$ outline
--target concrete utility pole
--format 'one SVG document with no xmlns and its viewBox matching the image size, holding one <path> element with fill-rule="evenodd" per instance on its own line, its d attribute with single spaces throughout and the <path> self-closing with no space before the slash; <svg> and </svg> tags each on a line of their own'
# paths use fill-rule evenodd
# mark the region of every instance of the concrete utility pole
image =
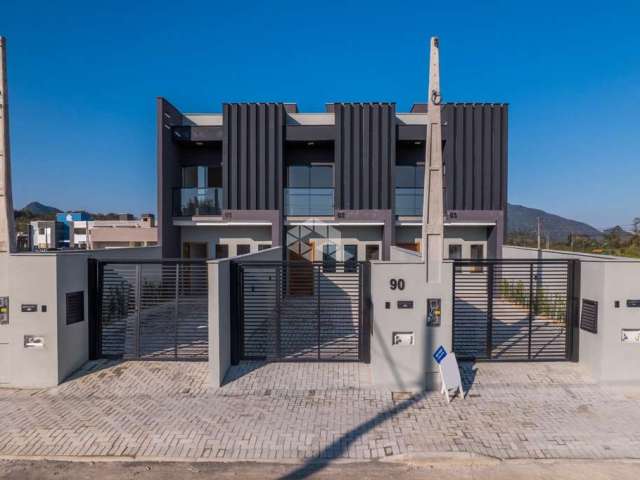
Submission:
<svg viewBox="0 0 640 480">
<path fill-rule="evenodd" d="M 441 279 L 441 268 L 443 257 L 444 214 L 443 205 L 443 167 L 441 117 L 441 98 L 439 60 L 439 41 L 438 37 L 432 37 L 430 43 L 429 81 L 428 95 L 427 133 L 424 187 L 422 250 L 422 257 L 426 264 L 426 278 L 428 283 L 439 283 Z"/>
<path fill-rule="evenodd" d="M 8 88 L 6 57 L 6 42 L 4 38 L 0 36 L 0 253 L 11 252 L 16 252 L 16 238 L 14 220 L 14 215 L 11 188 L 10 150 L 9 141 L 9 121 Z"/>
<path fill-rule="evenodd" d="M 539 215 L 537 218 L 537 249 L 540 250 L 541 248 L 541 243 L 542 223 L 542 219 Z"/>
</svg>

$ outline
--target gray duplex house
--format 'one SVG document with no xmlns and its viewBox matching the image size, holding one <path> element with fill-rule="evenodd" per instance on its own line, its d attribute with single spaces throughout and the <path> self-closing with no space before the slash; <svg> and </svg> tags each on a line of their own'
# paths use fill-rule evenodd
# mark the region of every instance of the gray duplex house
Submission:
<svg viewBox="0 0 640 480">
<path fill-rule="evenodd" d="M 224 103 L 218 113 L 183 113 L 164 98 L 157 99 L 157 143 L 159 240 L 164 258 L 222 258 L 255 252 L 273 246 L 284 245 L 284 259 L 326 263 L 389 259 L 393 247 L 420 251 L 427 113 L 427 104 L 415 103 L 409 112 L 397 112 L 395 103 L 328 103 L 324 112 L 300 112 L 294 103 Z M 507 104 L 451 103 L 442 105 L 443 127 L 445 234 L 444 255 L 453 258 L 497 258 L 501 256 L 507 199 L 508 131 L 508 108 Z"/>
</svg>

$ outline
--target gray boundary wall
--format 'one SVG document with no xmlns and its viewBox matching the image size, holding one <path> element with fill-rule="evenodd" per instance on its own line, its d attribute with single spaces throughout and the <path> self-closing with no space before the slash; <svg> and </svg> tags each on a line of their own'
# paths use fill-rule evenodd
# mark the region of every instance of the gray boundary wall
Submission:
<svg viewBox="0 0 640 480">
<path fill-rule="evenodd" d="M 425 264 L 420 262 L 371 262 L 372 337 L 371 342 L 371 366 L 373 381 L 376 386 L 397 391 L 413 392 L 438 389 L 440 385 L 437 365 L 432 356 L 437 346 L 442 345 L 450 352 L 452 345 L 452 280 L 453 266 L 451 262 L 444 262 L 442 269 L 442 282 L 437 284 L 427 284 Z M 437 327 L 426 327 L 427 298 L 441 298 L 441 325 Z M 415 344 L 407 346 L 392 345 L 394 332 L 413 332 Z M 391 289 L 391 279 L 404 280 L 404 289 Z M 413 309 L 398 309 L 398 301 L 413 301 Z M 390 308 L 385 308 L 388 301 Z"/>
<path fill-rule="evenodd" d="M 0 296 L 9 296 L 9 325 L 0 325 L 0 387 L 34 388 L 55 386 L 63 381 L 88 360 L 89 350 L 88 325 L 89 321 L 87 271 L 89 258 L 105 259 L 148 259 L 159 258 L 160 247 L 119 249 L 87 251 L 69 251 L 42 253 L 0 254 Z M 84 292 L 84 320 L 70 325 L 66 324 L 66 294 L 78 291 Z M 24 348 L 24 338 L 27 334 L 44 337 L 43 348 Z M 37 305 L 37 312 L 21 312 L 23 304 Z"/>
<path fill-rule="evenodd" d="M 260 252 L 219 260 L 208 261 L 209 299 L 208 305 L 209 311 L 209 388 L 216 389 L 223 385 L 225 376 L 231 364 L 231 300 L 230 296 L 231 290 L 231 261 L 240 259 L 244 262 L 277 261 L 282 260 L 282 247 L 274 247 Z"/>
<path fill-rule="evenodd" d="M 579 363 L 587 369 L 595 380 L 602 382 L 640 382 L 640 343 L 622 343 L 622 329 L 640 329 L 640 308 L 627 307 L 627 299 L 640 300 L 640 260 L 622 257 L 551 250 L 538 250 L 532 248 L 505 246 L 503 250 L 504 258 L 579 259 L 581 264 L 580 281 L 580 309 L 584 298 L 598 302 L 598 318 L 597 333 L 579 329 Z M 615 307 L 615 301 L 619 302 L 619 307 Z"/>
</svg>

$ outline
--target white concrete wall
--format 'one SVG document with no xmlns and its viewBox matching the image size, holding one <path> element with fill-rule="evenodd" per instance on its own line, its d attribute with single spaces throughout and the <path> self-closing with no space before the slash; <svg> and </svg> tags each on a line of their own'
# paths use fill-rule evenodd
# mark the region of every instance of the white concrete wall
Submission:
<svg viewBox="0 0 640 480">
<path fill-rule="evenodd" d="M 373 333 L 371 341 L 371 368 L 375 385 L 397 391 L 416 391 L 439 388 L 439 379 L 437 365 L 432 356 L 437 346 L 442 345 L 450 352 L 452 343 L 452 310 L 451 297 L 452 264 L 448 262 L 443 264 L 441 283 L 427 284 L 425 279 L 426 273 L 425 263 L 371 262 L 371 288 Z M 427 298 L 441 298 L 442 322 L 439 327 L 426 327 Z M 393 332 L 414 332 L 415 344 L 411 346 L 392 345 Z M 406 282 L 404 290 L 390 288 L 390 279 L 402 279 Z M 414 309 L 397 309 L 397 300 L 412 300 L 414 305 Z M 386 302 L 390 302 L 390 308 L 386 309 Z"/>
<path fill-rule="evenodd" d="M 223 226 L 219 227 L 211 226 L 184 226 L 180 228 L 181 234 L 181 250 L 183 243 L 188 242 L 206 243 L 208 247 L 208 258 L 215 258 L 215 244 L 224 244 L 229 246 L 229 258 L 237 255 L 237 245 L 242 244 L 249 244 L 251 249 L 251 253 L 258 252 L 258 245 L 270 245 L 272 240 L 271 235 L 271 226 Z"/>
<path fill-rule="evenodd" d="M 357 249 L 358 253 L 357 257 L 358 261 L 366 261 L 366 245 L 377 245 L 379 249 L 380 255 L 382 258 L 382 244 L 383 226 L 333 226 L 318 224 L 314 226 L 309 226 L 293 227 L 294 231 L 288 231 L 287 236 L 287 245 L 303 236 L 303 241 L 313 241 L 314 245 L 314 261 L 322 261 L 322 253 L 325 244 L 336 245 L 337 262 L 344 262 L 344 245 L 357 245 Z"/>
<path fill-rule="evenodd" d="M 454 226 L 448 225 L 444 227 L 444 257 L 447 258 L 450 244 L 458 244 L 462 246 L 462 258 L 467 259 L 471 258 L 471 245 L 479 244 L 483 246 L 484 258 L 487 258 L 488 241 L 488 228 L 481 226 Z M 397 226 L 395 244 L 419 243 L 421 240 L 421 227 L 413 226 Z"/>
<path fill-rule="evenodd" d="M 627 299 L 640 299 L 640 261 L 592 262 L 581 262 L 581 297 L 598 301 L 598 330 L 596 334 L 580 329 L 580 362 L 588 368 L 596 380 L 604 382 L 640 382 L 640 343 L 623 343 L 621 337 L 623 329 L 640 329 L 640 308 L 627 307 L 626 303 Z M 619 308 L 614 307 L 617 300 L 620 304 Z"/>
<path fill-rule="evenodd" d="M 532 259 L 536 258 L 551 259 L 577 259 L 585 261 L 624 261 L 629 259 L 625 257 L 621 257 L 605 255 L 593 254 L 577 252 L 572 252 L 557 250 L 547 250 L 545 249 L 539 250 L 535 248 L 515 246 L 509 246 L 505 245 L 503 248 L 503 258 L 508 259 Z"/>
<path fill-rule="evenodd" d="M 160 249 L 156 247 L 123 249 L 114 251 L 72 251 L 41 253 L 0 254 L 0 296 L 8 296 L 10 300 L 9 325 L 0 325 L 0 385 L 14 387 L 47 387 L 59 384 L 88 360 L 88 320 L 87 259 L 91 257 L 103 259 L 151 259 L 160 257 Z M 66 293 L 83 291 L 85 303 L 84 321 L 70 325 L 66 325 Z M 24 348 L 24 335 L 35 335 L 44 337 L 44 348 Z M 21 312 L 22 304 L 37 304 L 37 312 Z"/>
</svg>

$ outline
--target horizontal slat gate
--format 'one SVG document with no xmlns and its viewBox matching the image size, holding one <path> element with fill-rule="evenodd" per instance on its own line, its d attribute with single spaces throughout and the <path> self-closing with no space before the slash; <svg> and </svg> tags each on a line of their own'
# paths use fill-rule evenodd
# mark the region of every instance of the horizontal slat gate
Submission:
<svg viewBox="0 0 640 480">
<path fill-rule="evenodd" d="M 99 348 L 102 356 L 130 359 L 185 360 L 206 360 L 208 356 L 208 276 L 206 263 L 202 262 L 103 262 L 99 269 Z"/>
<path fill-rule="evenodd" d="M 240 358 L 292 361 L 300 360 L 331 361 L 357 361 L 363 358 L 363 345 L 369 344 L 361 342 L 362 326 L 362 294 L 361 290 L 362 266 L 356 263 L 323 264 L 302 262 L 238 263 L 240 334 Z"/>
<path fill-rule="evenodd" d="M 571 275 L 570 261 L 530 261 L 488 260 L 484 261 L 457 261 L 454 265 L 453 292 L 453 348 L 459 358 L 466 359 L 508 360 L 519 361 L 567 360 L 570 356 L 570 287 Z"/>
</svg>

